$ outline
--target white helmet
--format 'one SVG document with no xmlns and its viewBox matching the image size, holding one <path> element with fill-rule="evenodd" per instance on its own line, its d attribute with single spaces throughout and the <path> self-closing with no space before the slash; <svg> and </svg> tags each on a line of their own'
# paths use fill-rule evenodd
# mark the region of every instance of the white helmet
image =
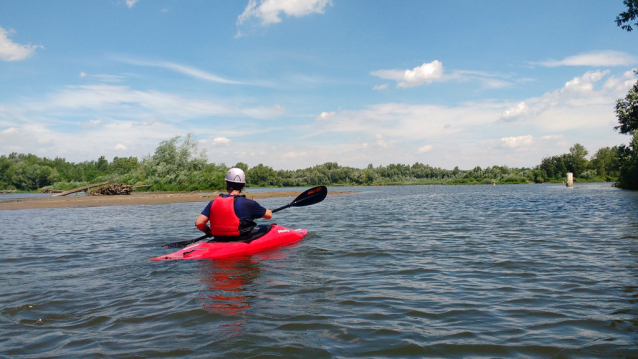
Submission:
<svg viewBox="0 0 638 359">
<path fill-rule="evenodd" d="M 225 178 L 226 182 L 241 183 L 246 183 L 246 178 L 245 174 L 243 170 L 239 168 L 233 168 L 229 169 Z"/>
</svg>

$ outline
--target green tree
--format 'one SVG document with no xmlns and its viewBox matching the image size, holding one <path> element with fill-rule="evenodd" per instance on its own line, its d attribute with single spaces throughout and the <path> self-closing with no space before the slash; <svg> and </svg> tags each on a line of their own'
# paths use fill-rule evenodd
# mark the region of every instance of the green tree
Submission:
<svg viewBox="0 0 638 359">
<path fill-rule="evenodd" d="M 638 130 L 634 130 L 631 142 L 628 146 L 623 145 L 618 148 L 619 176 L 618 181 L 621 188 L 638 190 Z"/>
<path fill-rule="evenodd" d="M 638 27 L 638 21 L 635 20 L 638 18 L 638 0 L 624 0 L 623 2 L 627 7 L 627 11 L 623 12 L 616 17 L 616 24 L 626 31 L 631 32 L 633 29 L 631 25 L 631 21 L 637 21 L 633 25 Z"/>
<path fill-rule="evenodd" d="M 614 128 L 624 134 L 632 134 L 632 139 L 629 146 L 621 145 L 618 149 L 618 154 L 619 176 L 618 181 L 620 187 L 631 189 L 638 189 L 638 82 L 636 82 L 624 99 L 617 100 L 615 111 L 620 125 Z M 638 18 L 638 0 L 624 0 L 623 2 L 627 7 L 627 11 L 621 13 L 616 19 L 617 25 L 628 32 L 632 32 L 631 22 Z M 638 25 L 637 21 L 633 25 Z M 638 74 L 638 70 L 634 72 Z"/>
<path fill-rule="evenodd" d="M 591 161 L 590 161 L 592 169 L 595 170 L 598 176 L 603 177 L 609 176 L 614 177 L 618 177 L 618 149 L 615 145 L 613 148 L 608 147 L 600 148 L 592 157 Z"/>
<path fill-rule="evenodd" d="M 618 99 L 615 108 L 615 110 L 619 124 L 615 129 L 620 131 L 620 133 L 625 134 L 630 133 L 638 128 L 638 80 L 628 93 L 624 99 Z M 638 69 L 634 72 L 638 75 Z"/>
<path fill-rule="evenodd" d="M 578 143 L 570 148 L 568 169 L 573 172 L 575 177 L 580 177 L 583 172 L 587 169 L 588 165 L 588 161 L 586 158 L 588 152 L 585 147 Z"/>
</svg>

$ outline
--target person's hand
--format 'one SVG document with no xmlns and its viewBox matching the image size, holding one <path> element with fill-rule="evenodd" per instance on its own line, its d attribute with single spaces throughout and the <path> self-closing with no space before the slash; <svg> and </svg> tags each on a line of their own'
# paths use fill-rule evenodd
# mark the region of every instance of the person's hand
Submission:
<svg viewBox="0 0 638 359">
<path fill-rule="evenodd" d="M 212 235 L 210 227 L 206 226 L 205 231 L 204 229 L 204 233 L 209 237 L 212 237 Z"/>
</svg>

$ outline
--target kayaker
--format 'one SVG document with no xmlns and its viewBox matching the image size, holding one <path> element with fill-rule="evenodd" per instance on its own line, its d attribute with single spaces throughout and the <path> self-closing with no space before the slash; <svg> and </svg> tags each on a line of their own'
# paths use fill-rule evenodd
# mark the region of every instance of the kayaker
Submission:
<svg viewBox="0 0 638 359">
<path fill-rule="evenodd" d="M 207 234 L 214 236 L 214 241 L 224 242 L 243 241 L 249 241 L 254 238 L 267 231 L 267 226 L 257 226 L 254 220 L 258 218 L 270 219 L 272 216 L 272 211 L 261 206 L 255 201 L 248 199 L 241 194 L 246 182 L 246 177 L 244 171 L 239 168 L 231 168 L 227 173 L 225 178 L 226 182 L 227 195 L 221 195 L 210 202 L 208 204 L 196 220 L 195 224 L 197 228 Z M 207 225 L 210 220 L 210 227 Z"/>
</svg>

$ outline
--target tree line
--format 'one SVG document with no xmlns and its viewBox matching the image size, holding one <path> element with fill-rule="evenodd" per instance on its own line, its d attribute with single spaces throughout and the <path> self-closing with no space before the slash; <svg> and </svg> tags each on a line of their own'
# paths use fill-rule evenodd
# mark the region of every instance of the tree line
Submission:
<svg viewBox="0 0 638 359">
<path fill-rule="evenodd" d="M 290 170 L 277 170 L 262 164 L 251 167 L 245 163 L 237 163 L 234 167 L 242 168 L 247 174 L 247 187 L 304 187 L 320 185 L 340 186 L 422 184 L 516 184 L 520 183 L 563 182 L 568 171 L 574 173 L 576 181 L 616 181 L 622 171 L 623 147 L 602 148 L 589 158 L 587 150 L 581 144 L 575 144 L 568 153 L 543 159 L 539 165 L 533 168 L 513 168 L 506 166 L 478 167 L 468 170 L 461 170 L 457 167 L 451 170 L 420 163 L 377 166 L 369 165 L 365 168 L 342 166 L 335 162 L 329 162 L 304 169 Z M 59 157 L 52 159 L 42 158 L 32 154 L 13 154 L 0 156 L 0 188 L 31 191 L 43 188 L 58 189 L 76 188 L 88 183 L 96 183 L 117 178 L 121 182 L 133 185 L 151 185 L 150 190 L 165 191 L 221 190 L 225 188 L 225 174 L 229 167 L 224 164 L 207 163 L 205 152 L 198 152 L 196 139 L 192 134 L 182 138 L 178 136 L 160 143 L 154 152 L 140 160 L 135 157 L 116 157 L 110 162 L 102 156 L 98 160 L 73 163 Z"/>
</svg>

